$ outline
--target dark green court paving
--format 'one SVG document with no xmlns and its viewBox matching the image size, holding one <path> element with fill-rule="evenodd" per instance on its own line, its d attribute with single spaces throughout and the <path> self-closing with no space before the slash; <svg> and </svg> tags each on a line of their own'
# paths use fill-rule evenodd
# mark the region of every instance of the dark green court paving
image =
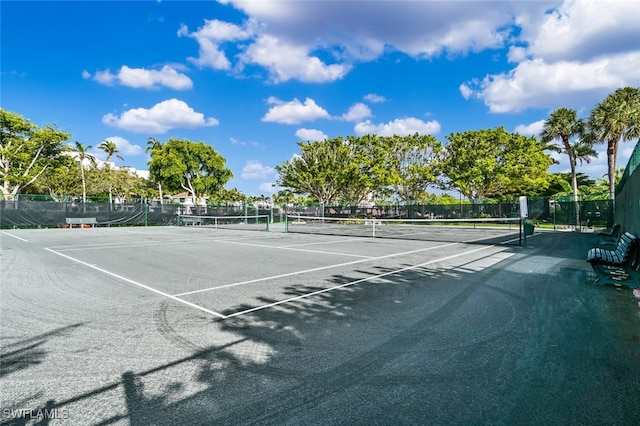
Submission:
<svg viewBox="0 0 640 426">
<path fill-rule="evenodd" d="M 528 239 L 527 247 L 326 236 L 219 230 L 192 227 L 11 230 L 1 231 L 0 344 L 0 424 L 48 424 L 90 424 L 102 425 L 333 424 L 535 424 L 616 425 L 640 424 L 640 316 L 630 289 L 594 286 L 585 252 L 599 240 L 595 234 L 541 232 Z"/>
</svg>

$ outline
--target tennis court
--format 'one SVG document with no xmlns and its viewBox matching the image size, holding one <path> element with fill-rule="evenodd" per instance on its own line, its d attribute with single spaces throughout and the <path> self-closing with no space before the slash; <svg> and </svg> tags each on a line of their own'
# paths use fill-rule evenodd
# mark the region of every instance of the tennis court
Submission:
<svg viewBox="0 0 640 426">
<path fill-rule="evenodd" d="M 520 229 L 499 226 L 490 236 L 480 236 L 467 229 L 439 229 L 432 238 L 406 239 L 362 236 L 285 233 L 282 226 L 263 227 L 240 222 L 232 229 L 204 221 L 183 226 L 2 231 L 2 406 L 12 410 L 3 423 L 17 423 L 16 410 L 51 410 L 59 424 L 310 424 L 389 424 L 401 417 L 407 423 L 463 421 L 510 423 L 526 409 L 537 419 L 588 419 L 605 404 L 616 418 L 638 419 L 625 396 L 595 398 L 603 386 L 638 391 L 637 385 L 592 362 L 629 342 L 611 333 L 613 317 L 600 303 L 619 294 L 590 284 L 588 266 L 577 249 L 590 245 L 586 235 L 535 233 L 526 248 L 517 245 Z M 560 404 L 549 413 L 550 396 L 539 389 L 530 394 L 529 387 L 558 385 L 566 395 L 553 395 L 566 403 L 580 392 L 582 414 Z M 591 343 L 571 366 L 563 364 L 570 351 L 582 351 L 570 340 L 599 335 L 602 344 Z M 637 358 L 620 357 L 618 369 L 637 366 Z M 550 358 L 568 370 L 548 369 Z M 579 323 L 567 323 L 572 312 Z M 570 376 L 581 370 L 581 378 Z"/>
<path fill-rule="evenodd" d="M 119 280 L 121 285 L 137 287 L 137 291 L 144 291 L 222 319 L 313 297 L 317 294 L 375 280 L 390 279 L 395 274 L 414 269 L 432 267 L 453 268 L 461 264 L 479 264 L 489 266 L 492 260 L 504 258 L 505 245 L 519 238 L 513 230 L 496 245 L 493 238 L 484 236 L 490 242 L 480 247 L 467 245 L 478 242 L 476 235 L 468 239 L 469 243 L 451 243 L 373 240 L 335 236 L 318 236 L 311 240 L 305 235 L 283 234 L 276 229 L 272 232 L 248 232 L 220 228 L 204 221 L 202 226 L 188 226 L 176 228 L 104 228 L 61 231 L 35 231 L 28 236 L 29 243 L 39 245 L 50 255 L 59 256 L 79 268 L 105 278 Z M 288 292 L 299 284 L 304 284 L 293 298 Z M 349 282 L 335 282 L 338 276 L 352 277 Z M 433 236 L 437 238 L 442 230 L 437 229 Z M 306 293 L 301 288 L 314 289 Z M 499 237 L 506 235 L 498 230 Z"/>
</svg>

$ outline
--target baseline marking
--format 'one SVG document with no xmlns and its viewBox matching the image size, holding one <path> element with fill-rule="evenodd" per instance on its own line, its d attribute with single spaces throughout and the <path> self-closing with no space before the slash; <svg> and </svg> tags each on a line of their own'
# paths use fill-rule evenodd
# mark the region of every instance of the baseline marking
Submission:
<svg viewBox="0 0 640 426">
<path fill-rule="evenodd" d="M 56 251 L 46 247 L 45 250 L 93 269 L 105 274 L 134 285 L 181 303 L 219 318 L 225 318 L 225 316 L 219 313 L 187 301 L 180 299 L 177 297 L 145 285 L 111 272 L 104 269 Z"/>
<path fill-rule="evenodd" d="M 225 316 L 226 319 L 242 315 L 264 309 L 291 302 L 334 290 L 343 288 L 364 282 L 403 272 L 432 264 L 433 263 L 439 262 L 466 255 L 491 248 L 497 246 L 491 245 L 449 256 L 437 259 L 434 259 L 423 263 L 372 276 L 329 288 L 320 290 L 303 295 L 290 298 L 280 301 L 233 313 Z"/>
<path fill-rule="evenodd" d="M 2 231 L 2 234 L 9 236 L 24 242 L 29 243 L 29 241 L 20 237 L 13 235 L 4 231 Z"/>
</svg>

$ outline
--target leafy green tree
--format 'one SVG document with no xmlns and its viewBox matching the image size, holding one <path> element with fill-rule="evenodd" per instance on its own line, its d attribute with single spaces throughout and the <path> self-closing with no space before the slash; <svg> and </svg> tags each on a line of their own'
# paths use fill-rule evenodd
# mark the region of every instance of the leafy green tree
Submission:
<svg viewBox="0 0 640 426">
<path fill-rule="evenodd" d="M 233 189 L 228 190 L 224 188 L 220 188 L 212 197 L 212 200 L 224 202 L 241 202 L 246 200 L 248 197 L 236 188 L 231 188 Z"/>
<path fill-rule="evenodd" d="M 290 204 L 294 202 L 295 198 L 295 193 L 287 189 L 282 189 L 272 196 L 275 205 L 281 205 Z"/>
<path fill-rule="evenodd" d="M 78 162 L 81 173 L 82 191 L 82 197 L 83 203 L 86 203 L 87 195 L 86 181 L 85 168 L 85 162 L 88 162 L 90 165 L 95 167 L 97 163 L 95 157 L 88 151 L 93 147 L 90 145 L 86 146 L 82 143 L 77 141 L 76 140 L 75 145 L 72 149 Z"/>
<path fill-rule="evenodd" d="M 448 142 L 446 146 L 442 166 L 446 178 L 445 187 L 459 191 L 470 200 L 513 195 L 532 195 L 548 187 L 548 176 L 547 171 L 553 160 L 544 151 L 545 146 L 534 137 L 526 137 L 516 133 L 508 133 L 502 126 L 495 129 L 472 131 L 451 134 L 447 136 Z"/>
<path fill-rule="evenodd" d="M 132 199 L 142 198 L 147 191 L 146 180 L 138 176 L 127 167 L 122 167 L 116 170 L 106 169 L 110 176 L 111 183 L 110 186 L 110 190 L 120 199 Z"/>
<path fill-rule="evenodd" d="M 195 205 L 199 205 L 199 201 L 203 196 L 216 194 L 232 176 L 232 172 L 225 167 L 226 160 L 212 147 L 201 142 L 196 143 L 188 140 L 172 138 L 156 148 L 151 148 L 151 158 L 148 163 L 150 175 L 156 182 L 161 183 L 168 191 L 186 191 L 193 197 Z"/>
<path fill-rule="evenodd" d="M 539 195 L 550 197 L 571 197 L 573 200 L 572 173 L 554 173 L 549 175 L 549 187 Z M 578 194 L 590 193 L 596 182 L 583 173 L 576 173 L 576 179 L 578 191 Z"/>
<path fill-rule="evenodd" d="M 0 109 L 0 187 L 3 199 L 11 199 L 23 189 L 37 181 L 47 169 L 54 166 L 64 149 L 64 142 L 70 138 L 70 134 L 60 131 L 49 125 L 40 128 L 30 122 L 19 114 Z"/>
<path fill-rule="evenodd" d="M 24 189 L 29 193 L 38 194 L 47 194 L 51 196 L 54 201 L 60 202 L 65 201 L 65 196 L 80 195 L 82 190 L 80 171 L 76 163 L 75 159 L 67 155 L 62 155 L 57 158 L 54 166 L 47 168 L 43 173 L 40 178 Z"/>
<path fill-rule="evenodd" d="M 147 146 L 145 150 L 147 153 L 151 153 L 155 150 L 161 152 L 162 148 L 162 143 L 153 137 L 149 137 L 147 140 Z M 164 212 L 164 196 L 163 192 L 162 183 L 158 181 L 156 181 L 158 189 L 159 196 L 161 207 L 161 211 Z M 152 175 L 150 176 L 151 180 L 154 180 Z"/>
<path fill-rule="evenodd" d="M 297 194 L 309 194 L 316 198 L 320 203 L 329 204 L 337 198 L 345 189 L 349 182 L 349 177 L 354 175 L 351 157 L 352 151 L 347 143 L 340 137 L 322 141 L 306 142 L 298 142 L 300 153 L 282 164 L 276 166 L 279 176 L 278 185 Z"/>
<path fill-rule="evenodd" d="M 588 122 L 591 141 L 598 143 L 607 143 L 608 174 L 610 199 L 615 200 L 615 186 L 616 164 L 620 140 L 627 141 L 634 140 L 640 137 L 640 87 L 623 87 L 609 95 L 592 110 Z"/>
<path fill-rule="evenodd" d="M 383 188 L 387 187 L 394 182 L 394 172 L 389 161 L 389 151 L 393 144 L 387 139 L 374 134 L 357 137 L 350 136 L 344 141 L 345 147 L 349 152 L 344 165 L 337 165 L 343 169 L 334 171 L 343 175 L 343 186 L 339 191 L 338 197 L 341 201 L 356 204 L 366 200 L 373 201 L 379 196 Z"/>
<path fill-rule="evenodd" d="M 440 177 L 443 148 L 441 142 L 431 135 L 421 135 L 417 133 L 411 136 L 400 137 L 396 136 L 387 139 L 390 170 L 394 172 L 393 186 L 396 193 L 401 200 L 408 201 L 423 199 L 427 196 L 427 187 L 436 185 Z"/>
<path fill-rule="evenodd" d="M 116 144 L 112 141 L 108 140 L 104 140 L 98 147 L 98 149 L 100 149 L 106 152 L 107 154 L 107 158 L 106 156 L 105 162 L 109 162 L 110 158 L 114 156 L 124 162 L 124 158 L 118 154 L 119 151 Z"/>
</svg>

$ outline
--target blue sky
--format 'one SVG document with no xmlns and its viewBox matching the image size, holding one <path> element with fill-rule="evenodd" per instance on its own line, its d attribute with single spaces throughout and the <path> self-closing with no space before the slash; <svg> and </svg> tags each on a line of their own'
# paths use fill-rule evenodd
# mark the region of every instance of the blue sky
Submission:
<svg viewBox="0 0 640 426">
<path fill-rule="evenodd" d="M 53 124 L 73 135 L 71 140 L 95 147 L 108 138 L 116 143 L 124 160 L 115 163 L 145 170 L 148 158 L 144 150 L 148 136 L 164 141 L 173 136 L 208 143 L 224 156 L 235 177 L 226 185 L 250 195 L 271 195 L 277 176 L 274 168 L 299 151 L 295 142 L 369 133 L 380 135 L 430 133 L 443 142 L 453 132 L 505 126 L 506 130 L 538 135 L 544 119 L 556 108 L 569 107 L 586 117 L 595 105 L 620 86 L 640 86 L 640 1 L 541 1 L 332 1 L 236 0 L 214 1 L 1 1 L 1 107 L 23 115 L 38 125 Z M 595 178 L 606 174 L 605 146 L 599 146 L 600 156 L 578 170 Z M 622 144 L 617 164 L 624 167 L 635 143 Z M 566 159 L 561 155 L 551 171 L 568 171 Z"/>
</svg>

